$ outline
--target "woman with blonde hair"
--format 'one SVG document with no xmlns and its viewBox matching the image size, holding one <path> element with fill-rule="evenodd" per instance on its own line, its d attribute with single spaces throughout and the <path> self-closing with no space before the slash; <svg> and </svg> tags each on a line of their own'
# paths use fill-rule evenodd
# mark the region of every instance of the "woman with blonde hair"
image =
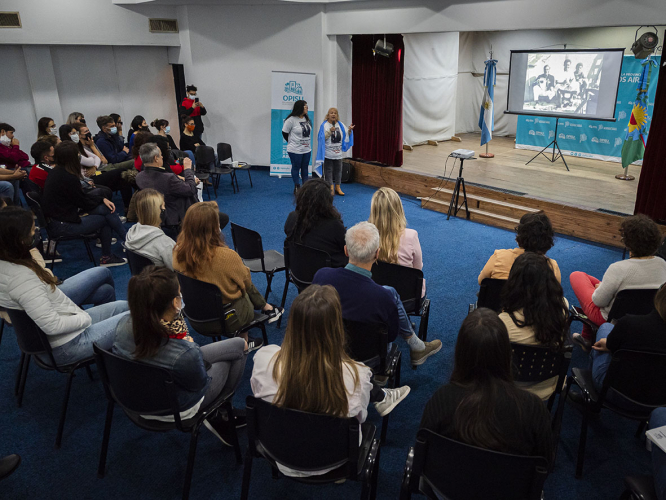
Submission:
<svg viewBox="0 0 666 500">
<path fill-rule="evenodd" d="M 276 322 L 283 313 L 283 309 L 267 303 L 252 282 L 250 271 L 245 265 L 239 255 L 225 244 L 220 228 L 220 215 L 218 206 L 215 201 L 197 203 L 191 206 L 185 215 L 173 254 L 173 268 L 189 277 L 216 285 L 220 290 L 225 303 L 230 303 L 235 313 L 224 320 L 228 331 L 236 331 L 253 321 L 255 309 L 260 310 L 269 317 L 268 323 Z M 263 344 L 261 339 L 248 339 L 246 332 L 241 336 L 246 340 L 250 351 L 257 349 Z"/>
<path fill-rule="evenodd" d="M 337 108 L 332 107 L 328 111 L 324 121 L 321 125 L 318 135 L 318 148 L 315 165 L 320 169 L 323 162 L 323 176 L 326 181 L 330 183 L 332 194 L 344 195 L 340 188 L 342 169 L 342 153 L 348 151 L 353 145 L 353 130 L 355 126 L 352 124 L 346 129 L 343 123 L 339 120 L 339 116 Z"/>
<path fill-rule="evenodd" d="M 422 253 L 417 231 L 413 229 L 408 228 L 403 206 L 400 197 L 392 188 L 382 187 L 375 192 L 371 201 L 371 211 L 369 222 L 376 226 L 380 235 L 380 244 L 378 260 L 422 270 L 423 266 Z M 422 296 L 425 296 L 426 285 L 424 279 Z"/>
<path fill-rule="evenodd" d="M 172 257 L 175 241 L 166 235 L 161 228 L 166 211 L 164 197 L 161 193 L 153 189 L 148 188 L 140 191 L 135 195 L 135 206 L 139 222 L 130 228 L 126 237 L 126 245 L 127 249 L 150 259 L 155 266 L 166 267 L 173 271 L 173 264 Z"/>
</svg>

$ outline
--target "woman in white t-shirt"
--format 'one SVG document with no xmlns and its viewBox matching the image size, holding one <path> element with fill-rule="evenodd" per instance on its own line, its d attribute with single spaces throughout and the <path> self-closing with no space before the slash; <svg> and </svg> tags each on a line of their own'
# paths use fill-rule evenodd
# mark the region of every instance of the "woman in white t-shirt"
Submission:
<svg viewBox="0 0 666 500">
<path fill-rule="evenodd" d="M 330 108 L 323 123 L 320 128 L 318 136 L 318 147 L 316 159 L 316 165 L 320 166 L 323 161 L 323 175 L 326 181 L 331 182 L 331 193 L 345 196 L 340 187 L 342 170 L 342 161 L 343 153 L 347 151 L 353 144 L 353 133 L 354 125 L 349 125 L 348 130 L 339 119 L 338 109 L 334 108 Z"/>
<path fill-rule="evenodd" d="M 283 137 L 287 143 L 287 152 L 290 158 L 292 165 L 291 173 L 294 184 L 294 194 L 302 184 L 308 180 L 308 169 L 311 157 L 311 132 L 312 128 L 308 112 L 308 106 L 306 100 L 299 100 L 294 103 L 292 111 L 285 121 L 282 130 Z"/>
</svg>

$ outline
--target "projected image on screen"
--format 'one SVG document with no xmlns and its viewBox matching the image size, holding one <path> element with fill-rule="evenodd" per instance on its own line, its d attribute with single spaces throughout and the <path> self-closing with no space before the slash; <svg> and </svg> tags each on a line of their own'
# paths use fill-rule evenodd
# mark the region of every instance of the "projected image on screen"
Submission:
<svg viewBox="0 0 666 500">
<path fill-rule="evenodd" d="M 599 85 L 602 73 L 603 61 L 603 54 L 554 54 L 534 53 L 528 55 L 528 67 L 526 75 L 525 92 L 523 110 L 538 110 L 571 114 L 596 114 Z"/>
</svg>

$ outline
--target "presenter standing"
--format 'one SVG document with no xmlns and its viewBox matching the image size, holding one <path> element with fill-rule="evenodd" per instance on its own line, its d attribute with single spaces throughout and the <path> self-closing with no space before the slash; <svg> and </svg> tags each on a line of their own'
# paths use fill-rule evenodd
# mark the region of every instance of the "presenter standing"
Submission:
<svg viewBox="0 0 666 500">
<path fill-rule="evenodd" d="M 179 115 L 188 117 L 194 119 L 195 128 L 193 131 L 194 135 L 200 139 L 204 131 L 204 126 L 201 117 L 207 114 L 207 110 L 199 100 L 197 96 L 197 87 L 193 85 L 189 85 L 186 87 L 187 97 L 182 102 L 179 111 Z"/>
<path fill-rule="evenodd" d="M 292 166 L 291 173 L 294 184 L 294 192 L 295 194 L 302 184 L 308 180 L 308 169 L 311 157 L 311 123 L 308 114 L 308 106 L 306 100 L 299 100 L 295 102 L 291 112 L 285 120 L 282 130 L 283 137 L 287 143 L 287 151 L 291 161 Z"/>
<path fill-rule="evenodd" d="M 342 153 L 347 151 L 353 144 L 353 134 L 354 124 L 350 125 L 348 130 L 340 120 L 337 108 L 330 108 L 323 123 L 321 124 L 318 135 L 318 149 L 316 159 L 316 165 L 323 163 L 323 172 L 325 180 L 331 184 L 331 194 L 337 193 L 338 195 L 345 196 L 340 187 L 342 172 Z"/>
</svg>

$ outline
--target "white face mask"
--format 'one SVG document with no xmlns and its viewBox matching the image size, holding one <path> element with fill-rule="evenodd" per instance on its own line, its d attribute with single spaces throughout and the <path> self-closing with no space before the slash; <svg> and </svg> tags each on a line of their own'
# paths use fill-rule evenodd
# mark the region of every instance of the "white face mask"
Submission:
<svg viewBox="0 0 666 500">
<path fill-rule="evenodd" d="M 168 134 L 170 133 L 170 126 L 166 126 L 165 129 L 165 133 Z"/>
<path fill-rule="evenodd" d="M 197 94 L 190 94 L 189 96 L 191 100 L 195 100 L 197 96 L 195 95 Z"/>
<path fill-rule="evenodd" d="M 75 143 L 79 143 L 80 138 L 78 134 L 74 134 L 70 136 L 71 140 Z"/>
<path fill-rule="evenodd" d="M 53 135 L 57 135 L 58 130 L 57 129 L 56 127 L 52 127 L 51 129 L 50 127 L 50 134 Z"/>
<path fill-rule="evenodd" d="M 185 303 L 182 295 L 183 294 L 179 295 L 181 303 L 181 306 L 179 310 L 178 311 L 179 316 L 185 308 Z"/>
<path fill-rule="evenodd" d="M 2 136 L 0 136 L 0 143 L 5 146 L 9 146 L 10 145 L 12 141 L 11 140 L 8 136 L 4 135 Z"/>
</svg>

